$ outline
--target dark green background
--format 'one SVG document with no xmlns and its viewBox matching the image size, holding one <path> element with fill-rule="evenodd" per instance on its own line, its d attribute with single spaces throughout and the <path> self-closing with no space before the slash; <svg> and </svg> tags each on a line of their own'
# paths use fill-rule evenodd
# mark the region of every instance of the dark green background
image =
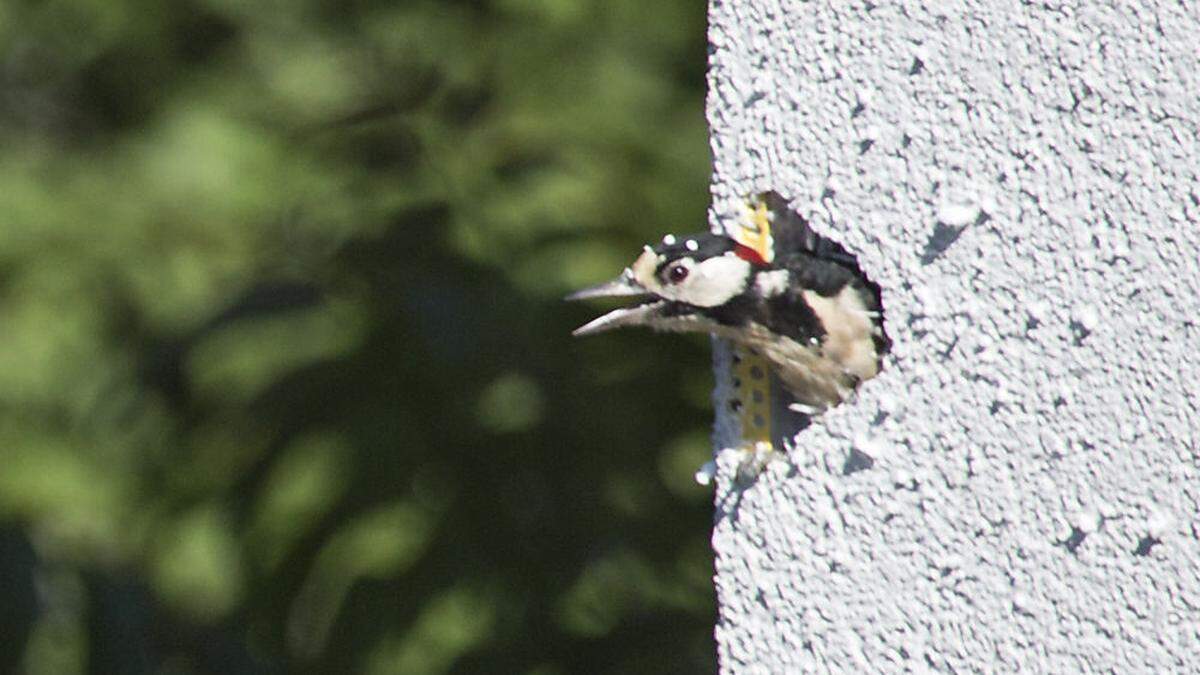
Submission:
<svg viewBox="0 0 1200 675">
<path fill-rule="evenodd" d="M 692 484 L 692 472 L 708 458 L 709 376 L 706 341 L 629 332 L 574 342 L 568 332 L 599 309 L 561 303 L 562 294 L 616 273 L 653 236 L 704 229 L 709 164 L 703 113 L 704 3 L 697 0 L 496 0 L 475 2 L 6 0 L 0 6 L 0 673 L 699 673 L 714 670 L 709 491 Z"/>
</svg>

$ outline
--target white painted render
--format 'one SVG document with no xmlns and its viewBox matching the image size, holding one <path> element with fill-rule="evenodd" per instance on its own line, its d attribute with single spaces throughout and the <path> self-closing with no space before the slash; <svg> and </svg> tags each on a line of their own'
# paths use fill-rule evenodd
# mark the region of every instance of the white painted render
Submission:
<svg viewBox="0 0 1200 675">
<path fill-rule="evenodd" d="M 888 330 L 895 344 L 883 373 L 797 438 L 787 461 L 772 462 L 755 483 L 738 484 L 734 452 L 718 455 L 715 544 L 720 616 L 716 632 L 721 668 L 728 673 L 948 671 L 953 672 L 1200 672 L 1200 156 L 1200 4 L 1191 1 L 953 2 L 710 0 L 710 97 L 716 226 L 723 226 L 743 195 L 773 187 L 790 198 L 818 231 L 844 243 L 882 288 Z M 715 439 L 722 448 L 734 444 L 736 422 L 721 404 Z M 724 352 L 718 349 L 718 401 L 728 392 Z"/>
</svg>

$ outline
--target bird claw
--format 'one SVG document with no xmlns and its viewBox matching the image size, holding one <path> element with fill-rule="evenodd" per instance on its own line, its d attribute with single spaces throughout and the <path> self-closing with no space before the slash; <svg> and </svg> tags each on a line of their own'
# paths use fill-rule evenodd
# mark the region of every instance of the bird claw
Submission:
<svg viewBox="0 0 1200 675">
<path fill-rule="evenodd" d="M 820 414 L 826 410 L 827 408 L 823 406 L 816 406 L 795 402 L 788 405 L 789 410 L 803 414 L 812 417 Z"/>
</svg>

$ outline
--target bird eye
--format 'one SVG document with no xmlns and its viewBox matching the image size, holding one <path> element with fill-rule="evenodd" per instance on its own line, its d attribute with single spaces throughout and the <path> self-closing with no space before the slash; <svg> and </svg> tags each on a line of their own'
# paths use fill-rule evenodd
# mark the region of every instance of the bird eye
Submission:
<svg viewBox="0 0 1200 675">
<path fill-rule="evenodd" d="M 668 278 L 673 283 L 679 283 L 686 279 L 689 273 L 688 268 L 682 265 L 675 265 L 668 270 Z"/>
</svg>

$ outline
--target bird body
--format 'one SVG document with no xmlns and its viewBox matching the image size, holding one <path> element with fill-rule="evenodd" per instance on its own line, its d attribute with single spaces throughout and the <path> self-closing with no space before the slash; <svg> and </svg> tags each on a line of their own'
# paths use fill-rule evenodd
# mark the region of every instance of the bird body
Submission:
<svg viewBox="0 0 1200 675">
<path fill-rule="evenodd" d="M 589 335 L 624 326 L 644 326 L 665 332 L 706 332 L 731 341 L 764 357 L 798 403 L 819 411 L 843 401 L 862 381 L 875 377 L 888 342 L 883 330 L 878 289 L 858 270 L 852 256 L 835 243 L 817 236 L 793 213 L 791 226 L 775 241 L 794 250 L 777 250 L 771 261 L 729 237 L 708 233 L 684 237 L 666 236 L 658 246 L 648 246 L 618 279 L 572 294 L 568 299 L 628 296 L 641 296 L 636 304 L 614 310 L 575 330 L 575 336 Z"/>
</svg>

